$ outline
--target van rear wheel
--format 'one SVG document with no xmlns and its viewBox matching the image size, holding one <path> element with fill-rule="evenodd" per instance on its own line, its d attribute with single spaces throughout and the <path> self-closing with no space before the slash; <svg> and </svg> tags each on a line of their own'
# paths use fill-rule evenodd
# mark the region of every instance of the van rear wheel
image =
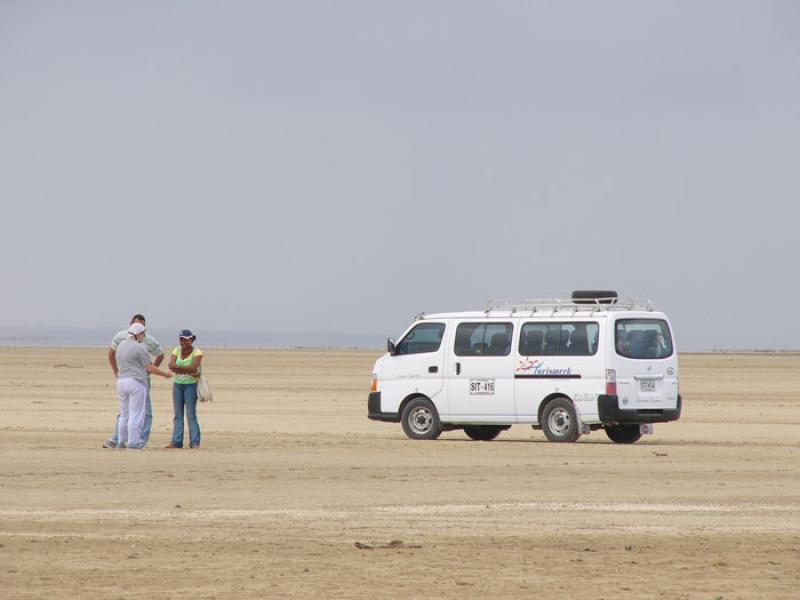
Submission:
<svg viewBox="0 0 800 600">
<path fill-rule="evenodd" d="M 575 442 L 578 438 L 580 434 L 578 426 L 577 417 L 574 407 L 570 401 L 565 398 L 555 398 L 546 404 L 542 417 L 542 428 L 548 440 L 554 442 Z"/>
<path fill-rule="evenodd" d="M 640 426 L 635 424 L 632 425 L 606 425 L 604 428 L 608 437 L 615 443 L 628 444 L 634 443 L 641 438 Z"/>
<path fill-rule="evenodd" d="M 464 431 L 468 437 L 469 437 L 473 440 L 480 441 L 490 441 L 495 439 L 504 428 L 495 426 L 465 426 Z"/>
<path fill-rule="evenodd" d="M 442 429 L 437 410 L 433 404 L 428 398 L 420 397 L 412 400 L 407 403 L 402 412 L 401 419 L 401 424 L 404 432 L 410 439 L 419 440 L 432 440 L 436 439 L 440 436 Z"/>
</svg>

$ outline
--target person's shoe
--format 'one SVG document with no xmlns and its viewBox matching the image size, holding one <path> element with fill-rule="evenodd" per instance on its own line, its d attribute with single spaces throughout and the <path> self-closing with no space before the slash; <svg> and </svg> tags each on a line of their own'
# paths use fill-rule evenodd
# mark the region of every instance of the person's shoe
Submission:
<svg viewBox="0 0 800 600">
<path fill-rule="evenodd" d="M 116 449 L 117 447 L 117 443 L 111 440 L 107 440 L 107 441 L 103 443 L 102 448 L 112 449 Z"/>
<path fill-rule="evenodd" d="M 200 446 L 198 445 L 190 445 L 190 449 L 200 449 Z"/>
<path fill-rule="evenodd" d="M 126 448 L 129 450 L 144 450 L 144 446 L 142 445 L 130 445 Z"/>
<path fill-rule="evenodd" d="M 183 446 L 172 443 L 170 443 L 163 448 L 168 449 L 182 449 L 182 447 Z"/>
<path fill-rule="evenodd" d="M 116 448 L 119 449 L 126 449 L 127 447 L 127 443 L 123 442 L 121 442 L 117 444 Z"/>
</svg>

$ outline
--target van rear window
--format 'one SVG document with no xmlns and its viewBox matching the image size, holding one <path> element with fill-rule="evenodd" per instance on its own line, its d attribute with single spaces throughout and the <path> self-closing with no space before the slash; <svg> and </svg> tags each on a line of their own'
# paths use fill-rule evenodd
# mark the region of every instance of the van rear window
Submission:
<svg viewBox="0 0 800 600">
<path fill-rule="evenodd" d="M 574 322 L 566 322 L 562 323 L 527 323 L 523 325 L 520 336 L 519 353 L 523 356 L 584 355 L 592 355 L 596 353 L 599 328 L 598 324 L 593 322 L 584 323 Z"/>
<path fill-rule="evenodd" d="M 628 358 L 639 359 L 666 358 L 673 354 L 673 346 L 669 327 L 665 320 L 657 319 L 620 319 L 616 321 L 615 336 L 615 345 L 617 354 Z"/>
</svg>

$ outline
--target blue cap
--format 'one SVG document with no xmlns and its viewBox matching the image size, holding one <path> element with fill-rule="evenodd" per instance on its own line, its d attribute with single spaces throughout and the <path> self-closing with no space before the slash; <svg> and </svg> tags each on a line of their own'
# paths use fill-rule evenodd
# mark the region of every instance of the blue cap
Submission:
<svg viewBox="0 0 800 600">
<path fill-rule="evenodd" d="M 196 337 L 192 332 L 192 331 L 188 329 L 183 329 L 179 334 L 179 338 L 186 338 L 194 340 L 196 339 Z"/>
</svg>

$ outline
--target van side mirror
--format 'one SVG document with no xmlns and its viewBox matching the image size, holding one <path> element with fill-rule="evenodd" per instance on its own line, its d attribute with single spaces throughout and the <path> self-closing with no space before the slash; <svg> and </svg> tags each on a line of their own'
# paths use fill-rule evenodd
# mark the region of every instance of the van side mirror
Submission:
<svg viewBox="0 0 800 600">
<path fill-rule="evenodd" d="M 396 354 L 396 349 L 395 340 L 392 338 L 388 338 L 387 341 L 387 350 L 391 356 Z"/>
</svg>

